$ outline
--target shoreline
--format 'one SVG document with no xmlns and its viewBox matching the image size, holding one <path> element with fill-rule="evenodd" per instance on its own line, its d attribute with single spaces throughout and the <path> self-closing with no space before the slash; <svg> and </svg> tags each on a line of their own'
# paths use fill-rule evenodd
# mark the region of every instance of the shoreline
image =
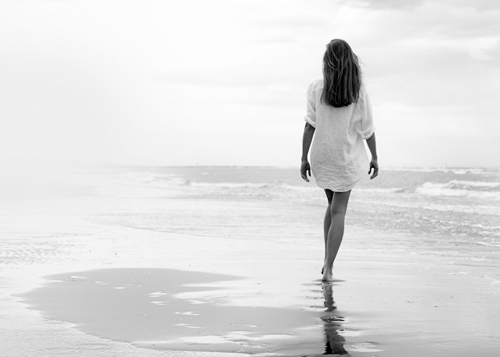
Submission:
<svg viewBox="0 0 500 357">
<path fill-rule="evenodd" d="M 78 354 L 85 357 L 117 355 L 174 356 L 181 351 L 187 356 L 272 356 L 314 356 L 340 345 L 352 356 L 464 356 L 468 355 L 495 356 L 500 348 L 499 330 L 500 310 L 497 303 L 500 287 L 495 267 L 476 265 L 458 256 L 448 256 L 428 249 L 425 237 L 348 225 L 335 270 L 336 281 L 330 291 L 319 281 L 323 251 L 320 229 L 323 208 L 277 201 L 197 198 L 187 187 L 169 190 L 122 184 L 113 185 L 106 181 L 92 195 L 16 202 L 0 206 L 5 219 L 0 225 L 3 247 L 0 299 L 4 319 L 0 324 L 0 334 L 7 337 L 4 347 L 7 354 L 18 357 Z M 109 314 L 134 313 L 132 317 L 125 315 L 131 326 L 153 326 L 143 336 L 111 316 L 102 323 L 103 309 Z M 145 269 L 161 272 L 139 288 L 136 281 L 123 280 Z M 179 324 L 170 338 L 165 329 L 169 321 Z M 201 280 L 189 281 L 197 286 L 184 285 L 192 274 L 198 274 Z M 231 275 L 229 280 L 213 280 L 214 274 Z M 240 318 L 244 323 L 235 327 L 231 316 Z M 177 280 L 176 285 L 165 286 L 166 278 Z M 178 315 L 174 313 L 190 311 L 199 315 Z M 142 316 L 144 308 L 155 314 Z M 298 327 L 289 326 L 291 316 Z M 79 281 L 68 276 L 88 277 Z M 190 322 L 179 321 L 179 317 L 190 318 Z M 158 219 L 165 224 L 156 229 Z M 77 310 L 83 315 L 72 315 Z"/>
<path fill-rule="evenodd" d="M 486 282 L 459 272 L 454 265 L 437 265 L 433 257 L 428 258 L 402 251 L 396 258 L 393 254 L 375 254 L 373 250 L 362 250 L 352 238 L 338 263 L 337 273 L 342 279 L 329 286 L 333 289 L 325 295 L 325 285 L 311 275 L 310 269 L 318 263 L 309 258 L 298 262 L 290 256 L 273 267 L 277 271 L 268 277 L 269 265 L 262 266 L 250 276 L 242 276 L 246 269 L 239 269 L 239 278 L 227 277 L 218 282 L 209 278 L 208 265 L 217 273 L 235 265 L 219 259 L 219 264 L 208 264 L 212 260 L 199 263 L 195 271 L 141 268 L 113 268 L 120 273 L 108 275 L 113 269 L 70 272 L 50 276 L 45 284 L 23 296 L 31 297 L 22 304 L 38 305 L 45 319 L 71 322 L 82 332 L 116 341 L 125 341 L 138 347 L 174 351 L 250 353 L 255 354 L 266 345 L 269 349 L 259 353 L 281 353 L 285 356 L 324 354 L 326 335 L 335 341 L 352 356 L 362 356 L 368 353 L 378 356 L 431 356 L 446 353 L 456 356 L 474 352 L 482 356 L 493 356 L 500 344 L 492 341 L 496 333 L 494 324 L 499 313 L 494 296 L 488 296 Z M 118 322 L 125 320 L 109 318 L 108 324 L 103 324 L 102 317 L 105 310 L 118 315 L 127 311 L 137 313 L 124 321 L 133 321 L 132 326 L 156 326 L 150 335 L 135 334 Z M 162 321 L 177 321 L 175 312 L 193 312 L 182 317 L 193 320 L 171 334 L 174 338 L 160 338 L 159 334 L 168 334 Z M 145 274 L 138 279 L 127 280 L 131 272 L 148 271 L 170 271 L 169 277 L 177 281 L 177 286 L 165 285 L 165 276 L 160 273 L 144 282 Z M 94 296 L 100 301 L 124 301 L 127 305 L 110 303 L 102 306 L 86 305 L 88 301 L 81 298 L 65 299 L 66 296 Z M 132 285 L 135 280 L 143 287 L 148 286 L 139 300 L 126 295 L 131 293 L 126 284 Z M 204 255 L 210 258 L 212 253 L 199 237 L 191 237 L 200 247 L 196 257 Z M 334 315 L 339 319 L 322 320 L 328 313 L 328 293 L 335 302 Z M 290 260 L 295 261 L 292 275 L 281 281 L 276 277 L 288 269 Z M 283 316 L 295 316 L 298 327 L 291 330 Z M 262 258 L 254 254 L 246 263 L 262 264 Z M 186 275 L 198 276 L 199 280 L 194 282 L 184 279 Z M 71 311 L 79 311 L 85 319 L 73 316 Z M 251 323 L 256 316 L 260 316 L 259 324 Z M 227 315 L 240 319 L 240 326 Z M 217 242 L 222 244 L 228 238 L 217 238 Z M 148 313 L 140 311 L 156 311 L 149 319 Z M 457 334 L 467 336 L 467 339 L 457 338 Z M 255 311 L 255 316 L 248 313 L 248 309 Z M 241 325 L 257 326 L 243 329 Z M 233 328 L 220 328 L 234 324 Z"/>
</svg>

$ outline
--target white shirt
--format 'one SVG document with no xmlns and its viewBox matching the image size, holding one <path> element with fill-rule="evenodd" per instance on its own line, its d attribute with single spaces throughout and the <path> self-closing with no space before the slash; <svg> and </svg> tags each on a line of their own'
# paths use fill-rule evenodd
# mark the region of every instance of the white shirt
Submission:
<svg viewBox="0 0 500 357">
<path fill-rule="evenodd" d="M 373 123 L 372 110 L 368 95 L 364 86 L 361 87 L 358 101 L 348 106 L 338 108 L 321 103 L 321 96 L 323 88 L 323 79 L 312 82 L 307 91 L 307 114 L 304 118 L 306 122 L 315 127 L 315 131 L 310 155 L 312 172 L 319 187 L 337 192 L 343 192 L 351 190 L 364 174 L 368 174 L 369 164 L 367 155 L 363 140 L 369 138 L 375 130 Z"/>
</svg>

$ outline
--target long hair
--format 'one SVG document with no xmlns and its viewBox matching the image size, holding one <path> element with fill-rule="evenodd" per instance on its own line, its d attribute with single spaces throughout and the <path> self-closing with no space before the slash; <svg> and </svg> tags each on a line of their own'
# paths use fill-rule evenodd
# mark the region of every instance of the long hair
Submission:
<svg viewBox="0 0 500 357">
<path fill-rule="evenodd" d="M 360 88 L 362 83 L 361 78 L 361 71 L 359 66 L 358 59 L 347 42 L 340 39 L 334 39 L 328 44 L 323 60 L 323 72 L 324 82 L 323 91 L 321 97 L 321 102 L 334 107 L 342 107 L 350 105 L 358 100 Z"/>
</svg>

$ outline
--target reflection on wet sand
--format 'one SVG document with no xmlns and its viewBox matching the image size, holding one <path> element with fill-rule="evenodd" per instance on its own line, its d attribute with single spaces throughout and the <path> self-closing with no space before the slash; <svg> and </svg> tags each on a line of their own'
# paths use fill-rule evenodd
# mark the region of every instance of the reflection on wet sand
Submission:
<svg viewBox="0 0 500 357">
<path fill-rule="evenodd" d="M 345 319 L 336 313 L 337 306 L 336 308 L 333 296 L 333 287 L 332 283 L 323 283 L 322 287 L 324 298 L 325 313 L 321 317 L 323 323 L 325 350 L 324 355 L 330 355 L 334 354 L 339 355 L 344 355 L 349 354 L 344 348 L 345 339 L 337 332 L 342 328 L 341 324 Z"/>
<path fill-rule="evenodd" d="M 74 323 L 76 328 L 86 333 L 117 341 L 126 341 L 141 347 L 183 353 L 187 351 L 259 354 L 280 353 L 291 356 L 346 355 L 345 340 L 342 336 L 344 317 L 340 316 L 334 302 L 332 283 L 314 283 L 313 296 L 307 296 L 317 300 L 312 312 L 304 308 L 230 305 L 225 299 L 217 297 L 232 291 L 230 283 L 239 284 L 239 277 L 212 273 L 154 268 L 109 268 L 97 270 L 67 272 L 47 277 L 49 282 L 38 288 L 22 295 L 23 301 L 32 307 L 43 312 L 46 318 Z"/>
</svg>

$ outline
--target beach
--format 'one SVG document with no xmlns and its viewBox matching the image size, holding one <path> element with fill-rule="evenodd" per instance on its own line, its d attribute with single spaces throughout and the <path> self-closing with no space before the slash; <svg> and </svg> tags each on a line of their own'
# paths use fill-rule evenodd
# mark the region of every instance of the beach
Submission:
<svg viewBox="0 0 500 357">
<path fill-rule="evenodd" d="M 353 192 L 348 212 L 345 237 L 334 270 L 334 283 L 320 282 L 323 253 L 322 220 L 327 199 L 318 187 L 301 182 L 297 169 L 226 167 L 113 167 L 73 168 L 58 180 L 50 179 L 30 190 L 17 189 L 18 194 L 3 193 L 0 229 L 1 328 L 4 356 L 315 356 L 325 354 L 359 356 L 497 356 L 500 350 L 500 225 L 500 172 L 496 169 L 392 169 L 381 173 L 380 180 L 362 182 Z"/>
</svg>

